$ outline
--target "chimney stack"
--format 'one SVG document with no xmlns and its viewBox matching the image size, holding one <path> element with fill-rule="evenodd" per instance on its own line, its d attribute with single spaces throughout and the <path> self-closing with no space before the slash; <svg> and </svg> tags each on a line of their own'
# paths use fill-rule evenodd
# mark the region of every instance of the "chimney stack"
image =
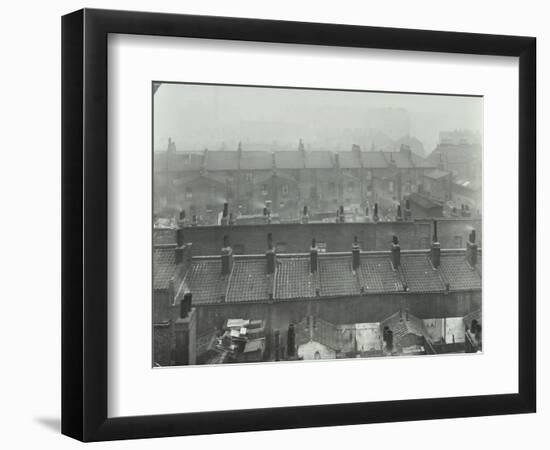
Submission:
<svg viewBox="0 0 550 450">
<path fill-rule="evenodd" d="M 360 265 L 360 246 L 358 242 L 357 236 L 354 236 L 354 241 L 352 245 L 352 265 L 353 271 L 355 271 L 359 269 Z"/>
<path fill-rule="evenodd" d="M 435 219 L 433 222 L 433 241 L 431 247 L 431 261 L 434 268 L 439 268 L 440 264 L 440 256 L 441 248 L 440 244 L 438 240 L 437 227 L 437 222 Z"/>
<path fill-rule="evenodd" d="M 232 270 L 233 259 L 232 250 L 229 243 L 229 239 L 226 234 L 223 239 L 223 247 L 221 251 L 222 271 L 222 275 L 229 275 Z"/>
<path fill-rule="evenodd" d="M 302 224 L 307 224 L 309 220 L 308 209 L 308 208 L 305 204 L 303 208 L 302 219 Z"/>
<path fill-rule="evenodd" d="M 221 223 L 222 226 L 228 225 L 229 216 L 228 211 L 228 203 L 226 202 L 224 202 L 223 210 L 222 214 Z"/>
<path fill-rule="evenodd" d="M 186 213 L 185 209 L 183 209 L 179 212 L 178 225 L 178 226 L 183 227 L 185 222 L 186 214 Z"/>
<path fill-rule="evenodd" d="M 180 317 L 174 322 L 174 336 L 175 340 L 174 351 L 174 361 L 175 365 L 192 365 L 196 364 L 196 333 L 197 327 L 195 310 L 192 306 L 192 297 L 191 293 L 186 293 L 180 303 Z"/>
<path fill-rule="evenodd" d="M 405 201 L 405 210 L 404 215 L 405 221 L 410 221 L 412 217 L 412 215 L 410 207 L 410 201 L 411 200 L 407 199 Z"/>
<path fill-rule="evenodd" d="M 392 246 L 391 250 L 392 256 L 392 262 L 394 269 L 397 269 L 400 265 L 400 247 L 399 243 L 398 238 L 395 234 L 392 239 Z"/>
<path fill-rule="evenodd" d="M 469 237 L 469 241 L 467 242 L 466 255 L 467 260 L 469 264 L 473 267 L 477 264 L 478 250 L 478 246 L 475 241 L 476 239 L 476 232 L 474 228 L 470 233 Z"/>
<path fill-rule="evenodd" d="M 272 237 L 272 233 L 268 233 L 267 236 L 267 244 L 268 248 L 266 252 L 267 269 L 267 273 L 269 274 L 273 274 L 275 273 L 276 261 L 276 255 L 274 247 L 273 249 Z"/>
<path fill-rule="evenodd" d="M 235 223 L 233 213 L 231 213 L 233 212 L 229 213 L 229 225 L 234 225 Z"/>
<path fill-rule="evenodd" d="M 310 269 L 311 273 L 313 273 L 317 272 L 318 268 L 318 250 L 316 246 L 316 242 L 315 239 L 312 239 L 312 242 L 310 250 Z"/>
<path fill-rule="evenodd" d="M 184 294 L 184 296 L 180 301 L 180 309 L 179 318 L 183 319 L 187 317 L 191 309 L 192 301 L 192 294 L 189 292 Z"/>
<path fill-rule="evenodd" d="M 198 222 L 197 224 L 197 217 L 198 216 L 194 215 L 192 217 L 192 226 L 197 226 Z"/>
<path fill-rule="evenodd" d="M 398 204 L 397 209 L 397 213 L 396 220 L 398 221 L 402 221 L 402 215 L 401 208 L 401 204 Z"/>
<path fill-rule="evenodd" d="M 375 203 L 374 208 L 373 220 L 374 222 L 378 222 L 379 221 L 378 210 L 378 203 Z"/>
<path fill-rule="evenodd" d="M 343 205 L 340 205 L 339 210 L 339 220 L 342 224 L 343 223 L 345 222 L 344 207 Z"/>
</svg>

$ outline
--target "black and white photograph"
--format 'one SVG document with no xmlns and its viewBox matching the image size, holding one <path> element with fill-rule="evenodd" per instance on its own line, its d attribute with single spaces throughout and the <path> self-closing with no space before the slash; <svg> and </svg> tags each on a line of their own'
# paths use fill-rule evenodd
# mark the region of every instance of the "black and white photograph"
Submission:
<svg viewBox="0 0 550 450">
<path fill-rule="evenodd" d="M 152 156 L 153 160 L 152 249 L 152 367 L 398 357 L 482 353 L 483 132 L 484 96 L 454 94 L 363 91 L 266 86 L 221 85 L 168 81 L 152 81 Z"/>
</svg>

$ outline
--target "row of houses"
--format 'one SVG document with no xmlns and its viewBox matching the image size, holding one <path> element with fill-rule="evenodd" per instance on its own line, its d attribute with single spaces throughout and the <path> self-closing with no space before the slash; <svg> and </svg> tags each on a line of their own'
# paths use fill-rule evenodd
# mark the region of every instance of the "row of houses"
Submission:
<svg viewBox="0 0 550 450">
<path fill-rule="evenodd" d="M 154 153 L 154 210 L 157 215 L 166 216 L 183 209 L 204 224 L 216 223 L 218 213 L 226 201 L 236 206 L 235 215 L 248 215 L 261 213 L 267 201 L 271 206 L 271 212 L 278 215 L 283 222 L 299 218 L 301 209 L 306 205 L 313 212 L 325 212 L 334 211 L 342 205 L 346 211 L 361 211 L 368 206 L 379 205 L 381 216 L 387 210 L 394 209 L 405 197 L 415 193 L 444 203 L 452 198 L 452 173 L 443 169 L 438 162 L 420 157 L 404 145 L 396 152 L 380 151 L 363 151 L 355 144 L 350 151 L 335 152 L 327 151 L 306 151 L 303 142 L 299 142 L 297 151 L 251 151 L 243 149 L 241 145 L 234 151 L 177 152 L 174 141 L 169 140 L 167 151 Z"/>
<path fill-rule="evenodd" d="M 332 324 L 367 323 L 381 323 L 399 311 L 406 311 L 418 319 L 440 319 L 463 317 L 481 309 L 482 264 L 475 231 L 471 231 L 465 249 L 442 249 L 436 231 L 429 249 L 403 250 L 396 235 L 386 251 L 364 251 L 357 237 L 351 238 L 349 250 L 344 252 L 322 252 L 314 238 L 308 252 L 279 254 L 269 233 L 264 254 L 235 255 L 228 237 L 224 235 L 218 255 L 192 256 L 192 244 L 184 239 L 183 232 L 179 232 L 176 244 L 155 246 L 153 254 L 153 329 L 155 362 L 160 365 L 196 363 L 196 336 L 210 336 L 213 331 L 222 329 L 229 318 L 241 317 L 262 320 L 265 336 L 272 336 L 275 330 L 286 330 L 290 324 L 299 324 L 305 317 L 313 316 Z M 279 346 L 294 349 L 294 342 L 287 342 L 287 336 L 281 332 Z"/>
</svg>

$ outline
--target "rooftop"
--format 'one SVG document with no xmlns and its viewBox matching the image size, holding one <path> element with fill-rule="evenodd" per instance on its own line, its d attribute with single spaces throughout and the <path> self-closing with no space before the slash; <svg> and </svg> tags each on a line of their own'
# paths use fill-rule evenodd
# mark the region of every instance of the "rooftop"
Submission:
<svg viewBox="0 0 550 450">
<path fill-rule="evenodd" d="M 176 271 L 175 258 L 175 245 L 168 245 L 164 246 L 159 246 L 154 248 L 153 253 L 153 289 L 157 290 L 168 289 L 170 280 L 174 277 Z"/>
<path fill-rule="evenodd" d="M 300 169 L 304 168 L 317 169 L 331 169 L 336 167 L 336 154 L 338 154 L 338 162 L 341 168 L 346 169 L 360 168 L 371 169 L 385 169 L 394 165 L 400 169 L 423 168 L 437 168 L 432 155 L 430 160 L 422 157 L 414 153 L 401 151 L 392 152 L 374 151 L 343 151 L 339 152 L 327 150 L 295 151 L 277 151 L 273 152 L 258 150 L 218 150 L 214 151 L 206 150 L 201 152 L 155 152 L 154 156 L 155 162 L 154 167 L 156 171 L 198 171 L 202 168 L 208 171 L 243 170 Z"/>
<path fill-rule="evenodd" d="M 393 266 L 391 252 L 360 252 L 360 266 L 353 271 L 351 252 L 318 253 L 318 270 L 312 274 L 310 253 L 290 254 L 277 254 L 274 274 L 267 274 L 266 255 L 234 255 L 232 269 L 228 275 L 221 275 L 221 256 L 194 257 L 183 279 L 186 288 L 193 293 L 193 302 L 197 304 L 287 301 L 319 297 L 324 298 L 398 293 L 434 293 L 452 291 L 481 290 L 481 272 L 477 266 L 473 267 L 466 261 L 465 250 L 441 250 L 440 268 L 433 268 L 429 250 L 401 250 L 401 264 L 396 270 Z M 174 274 L 174 247 L 155 249 L 154 269 L 154 283 L 155 289 L 168 285 L 169 280 Z"/>
</svg>

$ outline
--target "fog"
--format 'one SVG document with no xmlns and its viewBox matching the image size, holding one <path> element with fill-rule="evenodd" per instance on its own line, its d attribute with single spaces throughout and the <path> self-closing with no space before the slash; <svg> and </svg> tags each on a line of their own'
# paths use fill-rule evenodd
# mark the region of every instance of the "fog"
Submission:
<svg viewBox="0 0 550 450">
<path fill-rule="evenodd" d="M 355 92 L 276 88 L 173 84 L 162 84 L 154 95 L 154 150 L 165 150 L 169 136 L 174 140 L 178 151 L 198 151 L 208 148 L 212 150 L 235 148 L 240 140 L 244 149 L 295 149 L 301 137 L 308 149 L 349 150 L 352 143 L 359 144 L 365 150 L 389 149 L 398 139 L 408 136 L 416 137 L 423 145 L 425 154 L 429 154 L 438 143 L 440 131 L 466 129 L 481 134 L 483 127 L 483 98 L 476 97 L 368 92 Z"/>
</svg>

